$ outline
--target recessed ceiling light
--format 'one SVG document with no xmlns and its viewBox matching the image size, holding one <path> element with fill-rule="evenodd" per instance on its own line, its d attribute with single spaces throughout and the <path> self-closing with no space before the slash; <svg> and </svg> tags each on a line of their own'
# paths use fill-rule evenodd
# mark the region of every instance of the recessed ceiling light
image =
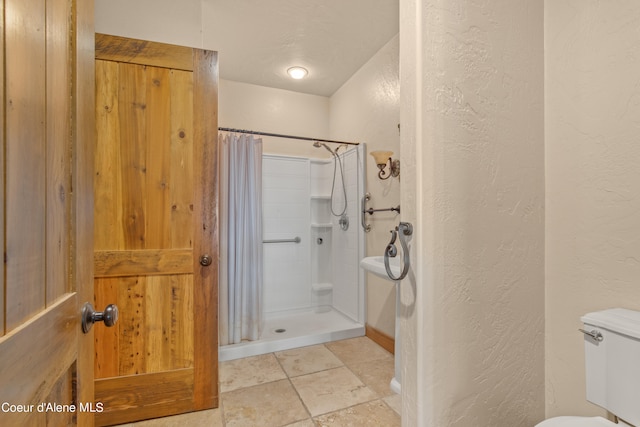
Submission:
<svg viewBox="0 0 640 427">
<path fill-rule="evenodd" d="M 296 66 L 287 69 L 287 72 L 291 78 L 296 79 L 301 79 L 307 76 L 308 74 L 308 70 L 302 67 Z"/>
</svg>

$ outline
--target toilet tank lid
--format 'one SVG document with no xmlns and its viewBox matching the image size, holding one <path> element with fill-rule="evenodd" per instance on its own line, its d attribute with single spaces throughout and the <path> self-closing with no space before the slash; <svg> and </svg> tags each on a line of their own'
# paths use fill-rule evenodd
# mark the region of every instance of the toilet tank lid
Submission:
<svg viewBox="0 0 640 427">
<path fill-rule="evenodd" d="M 608 330 L 635 338 L 640 340 L 640 312 L 621 308 L 615 308 L 589 313 L 581 317 L 582 322 L 589 325 L 603 328 Z"/>
</svg>

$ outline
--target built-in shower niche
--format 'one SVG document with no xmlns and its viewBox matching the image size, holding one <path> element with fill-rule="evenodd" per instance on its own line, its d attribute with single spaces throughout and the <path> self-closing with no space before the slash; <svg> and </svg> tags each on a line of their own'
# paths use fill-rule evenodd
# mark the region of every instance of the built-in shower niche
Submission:
<svg viewBox="0 0 640 427">
<path fill-rule="evenodd" d="M 326 312 L 331 310 L 333 297 L 332 268 L 332 232 L 333 227 L 331 211 L 331 188 L 330 161 L 313 159 L 310 163 L 310 213 L 311 219 L 310 223 L 311 233 L 311 276 L 312 306 L 316 312 Z"/>
</svg>

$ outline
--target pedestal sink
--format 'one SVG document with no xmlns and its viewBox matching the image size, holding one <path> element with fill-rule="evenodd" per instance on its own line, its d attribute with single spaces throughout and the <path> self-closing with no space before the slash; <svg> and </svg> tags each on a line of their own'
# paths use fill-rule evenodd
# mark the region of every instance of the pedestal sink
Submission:
<svg viewBox="0 0 640 427">
<path fill-rule="evenodd" d="M 391 380 L 390 387 L 394 393 L 400 394 L 401 388 L 400 349 L 401 351 L 400 338 L 400 322 L 399 318 L 400 308 L 400 281 L 394 281 L 388 277 L 385 267 L 383 256 L 374 256 L 370 257 L 366 257 L 361 260 L 360 265 L 364 270 L 368 271 L 377 276 L 387 280 L 391 281 L 395 284 L 396 298 L 395 329 L 394 360 L 394 378 Z M 390 268 L 394 276 L 398 276 L 401 270 L 400 261 L 400 257 L 390 258 Z"/>
</svg>

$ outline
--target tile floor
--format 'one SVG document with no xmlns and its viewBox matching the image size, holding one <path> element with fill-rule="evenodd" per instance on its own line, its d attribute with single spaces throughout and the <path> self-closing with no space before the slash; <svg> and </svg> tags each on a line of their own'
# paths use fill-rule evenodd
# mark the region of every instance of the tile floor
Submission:
<svg viewBox="0 0 640 427">
<path fill-rule="evenodd" d="M 400 426 L 400 397 L 389 390 L 394 367 L 393 356 L 365 336 L 324 344 L 283 351 L 220 363 L 221 403 L 218 409 L 146 421 L 124 425 L 128 427 L 260 427 L 382 426 L 387 427 Z"/>
</svg>

